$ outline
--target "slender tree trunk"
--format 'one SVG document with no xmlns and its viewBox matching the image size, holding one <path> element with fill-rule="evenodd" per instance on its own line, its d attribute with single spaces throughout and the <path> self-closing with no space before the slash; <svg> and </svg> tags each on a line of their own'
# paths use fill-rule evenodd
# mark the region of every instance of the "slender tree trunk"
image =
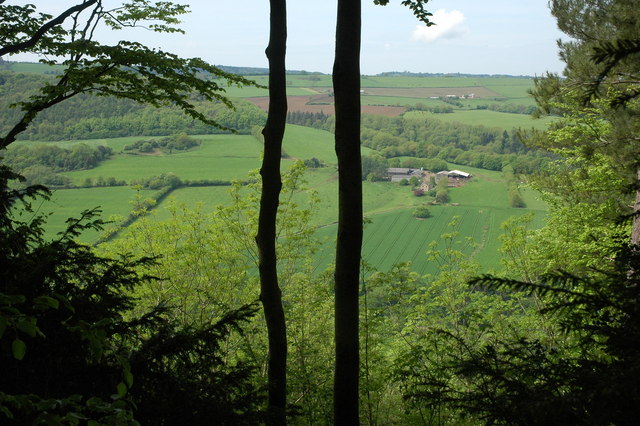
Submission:
<svg viewBox="0 0 640 426">
<path fill-rule="evenodd" d="M 631 244 L 636 246 L 640 246 L 640 166 L 637 170 L 636 185 L 636 198 L 635 203 L 633 209 L 634 216 L 633 217 L 633 224 L 631 238 Z"/>
<path fill-rule="evenodd" d="M 286 0 L 270 0 L 270 39 L 266 52 L 269 62 L 269 111 L 266 125 L 262 132 L 264 137 L 264 155 L 261 169 L 262 183 L 258 230 L 256 238 L 259 255 L 259 270 L 261 285 L 261 293 L 260 298 L 263 305 L 268 335 L 268 414 L 267 425 L 286 425 L 286 376 L 287 344 L 285 319 L 280 289 L 278 283 L 276 245 L 276 222 L 280 191 L 282 186 L 280 170 L 282 144 L 285 128 L 287 110 L 285 61 L 287 30 L 286 23 Z"/>
<path fill-rule="evenodd" d="M 338 0 L 335 61 L 333 71 L 334 98 L 336 115 L 335 136 L 335 147 L 338 160 L 339 178 L 339 213 L 336 255 L 335 286 L 335 337 L 336 349 L 334 391 L 334 424 L 339 425 L 359 425 L 358 409 L 359 379 L 359 350 L 358 331 L 359 309 L 358 303 L 359 273 L 362 239 L 362 196 L 360 138 L 360 68 L 361 0 Z"/>
</svg>

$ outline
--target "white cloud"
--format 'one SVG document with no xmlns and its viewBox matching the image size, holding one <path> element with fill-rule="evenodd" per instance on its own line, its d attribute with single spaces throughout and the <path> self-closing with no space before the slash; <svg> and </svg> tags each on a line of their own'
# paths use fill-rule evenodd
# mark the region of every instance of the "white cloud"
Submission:
<svg viewBox="0 0 640 426">
<path fill-rule="evenodd" d="M 438 9 L 433 15 L 431 20 L 436 24 L 430 27 L 424 26 L 417 26 L 412 35 L 412 40 L 429 43 L 441 39 L 451 39 L 460 37 L 469 32 L 469 28 L 465 24 L 466 19 L 462 12 L 455 10 L 449 12 L 444 9 Z"/>
</svg>

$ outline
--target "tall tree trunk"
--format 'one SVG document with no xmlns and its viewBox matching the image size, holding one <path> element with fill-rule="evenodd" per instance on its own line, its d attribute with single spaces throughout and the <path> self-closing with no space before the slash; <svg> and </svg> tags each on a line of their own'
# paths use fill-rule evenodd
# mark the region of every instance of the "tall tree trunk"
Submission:
<svg viewBox="0 0 640 426">
<path fill-rule="evenodd" d="M 335 134 L 335 148 L 338 160 L 339 180 L 339 212 L 335 277 L 335 337 L 336 349 L 334 391 L 334 424 L 359 425 L 358 404 L 359 382 L 359 350 L 358 331 L 359 309 L 358 303 L 359 273 L 362 239 L 362 196 L 360 138 L 360 71 L 361 5 L 360 0 L 338 0 L 335 59 L 333 73 L 334 98 L 336 115 Z"/>
<path fill-rule="evenodd" d="M 268 414 L 267 425 L 286 425 L 286 378 L 287 344 L 285 319 L 278 279 L 276 248 L 276 222 L 279 197 L 282 185 L 280 170 L 282 143 L 285 127 L 287 110 L 285 58 L 287 33 L 286 18 L 286 0 L 270 0 L 270 39 L 266 52 L 269 62 L 269 110 L 266 124 L 263 130 L 264 142 L 264 155 L 261 169 L 262 185 L 258 229 L 256 239 L 259 255 L 259 270 L 261 286 L 260 298 L 263 305 L 268 335 Z"/>
<path fill-rule="evenodd" d="M 635 203 L 633 209 L 633 224 L 631 238 L 631 244 L 636 246 L 640 246 L 640 166 L 637 170 L 636 179 L 636 198 Z"/>
</svg>

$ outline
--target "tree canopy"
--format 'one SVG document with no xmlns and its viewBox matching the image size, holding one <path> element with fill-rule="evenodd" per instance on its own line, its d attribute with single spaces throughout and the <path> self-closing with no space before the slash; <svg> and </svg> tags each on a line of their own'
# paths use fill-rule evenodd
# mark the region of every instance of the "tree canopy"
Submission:
<svg viewBox="0 0 640 426">
<path fill-rule="evenodd" d="M 177 26 L 179 16 L 187 11 L 187 6 L 166 2 L 153 3 L 146 0 L 132 0 L 113 7 L 108 0 L 87 0 L 78 3 L 55 17 L 37 11 L 33 5 L 16 6 L 0 4 L 0 43 L 2 55 L 21 53 L 33 53 L 45 58 L 40 61 L 52 65 L 60 62 L 65 70 L 51 82 L 45 82 L 37 94 L 15 104 L 22 110 L 22 115 L 8 132 L 0 140 L 0 149 L 15 141 L 17 135 L 24 131 L 40 112 L 69 98 L 85 93 L 101 96 L 114 96 L 156 106 L 174 105 L 193 118 L 212 125 L 222 127 L 217 121 L 205 115 L 194 106 L 190 95 L 195 92 L 208 101 L 220 102 L 231 108 L 231 102 L 223 95 L 224 89 L 220 81 L 233 84 L 252 84 L 249 80 L 228 73 L 197 58 L 183 59 L 174 54 L 151 48 L 134 41 L 122 40 L 112 46 L 97 41 L 96 30 L 102 26 L 115 31 L 128 27 L 144 28 L 161 33 L 183 32 Z"/>
</svg>

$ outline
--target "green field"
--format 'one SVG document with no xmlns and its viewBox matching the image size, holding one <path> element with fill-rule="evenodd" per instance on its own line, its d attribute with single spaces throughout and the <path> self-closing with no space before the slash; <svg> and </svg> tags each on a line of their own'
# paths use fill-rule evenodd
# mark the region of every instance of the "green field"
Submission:
<svg viewBox="0 0 640 426">
<path fill-rule="evenodd" d="M 540 222 L 544 216 L 545 206 L 535 198 L 535 192 L 523 190 L 523 196 L 527 204 L 527 209 L 515 209 L 508 206 L 507 189 L 500 172 L 491 171 L 450 164 L 451 169 L 457 168 L 473 174 L 474 178 L 462 187 L 450 189 L 451 205 L 430 207 L 434 216 L 426 220 L 419 220 L 412 217 L 414 207 L 431 200 L 427 197 L 415 197 L 409 187 L 387 182 L 363 182 L 365 216 L 372 221 L 366 226 L 363 254 L 365 260 L 383 270 L 400 261 L 411 261 L 415 271 L 422 274 L 435 272 L 435 266 L 427 260 L 426 252 L 431 241 L 438 241 L 442 233 L 452 231 L 446 227 L 455 215 L 461 217 L 457 228 L 461 241 L 466 237 L 472 237 L 477 246 L 461 244 L 461 250 L 480 263 L 485 271 L 499 266 L 498 239 L 500 224 L 509 217 L 533 211 Z M 249 170 L 260 167 L 260 144 L 253 136 L 215 135 L 198 136 L 202 143 L 199 147 L 187 152 L 169 155 L 134 155 L 122 153 L 123 146 L 140 138 L 82 141 L 91 145 L 102 143 L 112 147 L 118 154 L 95 169 L 67 173 L 77 183 L 88 177 L 116 177 L 127 181 L 172 172 L 182 179 L 216 179 L 220 180 L 245 179 Z M 319 227 L 318 236 L 324 243 L 317 257 L 317 268 L 323 268 L 332 262 L 337 215 L 337 176 L 335 153 L 333 147 L 333 135 L 328 132 L 299 126 L 288 126 L 285 135 L 284 149 L 291 159 L 283 159 L 283 169 L 289 167 L 293 159 L 319 158 L 327 167 L 308 170 L 305 175 L 306 187 L 316 192 L 321 202 L 311 220 Z M 114 215 L 127 216 L 136 192 L 129 187 L 112 187 L 65 190 L 56 191 L 51 201 L 40 206 L 42 212 L 53 212 L 48 229 L 50 235 L 63 229 L 65 217 L 76 215 L 84 209 L 102 205 L 106 219 Z M 193 206 L 201 203 L 206 210 L 230 203 L 229 186 L 213 187 L 188 187 L 175 190 L 157 206 L 153 217 L 158 221 L 170 217 L 166 207 L 172 202 Z M 303 206 L 307 196 L 302 193 L 293 198 Z M 94 232 L 84 236 L 84 241 L 94 241 L 98 235 Z M 143 191 L 143 197 L 149 197 L 154 191 Z M 66 146 L 81 141 L 59 143 Z M 370 153 L 369 149 L 363 148 L 363 153 Z"/>
<path fill-rule="evenodd" d="M 208 135 L 196 137 L 202 142 L 198 148 L 186 152 L 167 155 L 138 155 L 121 153 L 93 169 L 66 173 L 75 183 L 80 184 L 85 178 L 108 177 L 115 177 L 127 181 L 154 176 L 164 173 L 173 173 L 182 179 L 217 179 L 221 180 L 244 179 L 247 171 L 259 167 L 260 143 L 252 136 Z"/>
<path fill-rule="evenodd" d="M 41 73 L 43 74 L 48 72 L 63 71 L 64 68 L 61 66 L 53 66 L 45 65 L 40 63 L 22 62 L 14 62 L 8 64 L 9 69 L 14 72 L 31 73 Z"/>
<path fill-rule="evenodd" d="M 127 216 L 132 208 L 132 204 L 137 192 L 129 186 L 119 187 L 87 188 L 55 190 L 49 201 L 44 201 L 33 206 L 35 210 L 48 216 L 47 227 L 47 234 L 51 237 L 66 229 L 65 221 L 70 217 L 78 218 L 83 210 L 99 207 L 102 211 L 101 218 L 106 221 L 116 217 L 120 219 Z M 82 236 L 82 240 L 88 242 L 96 240 L 100 234 L 96 231 L 86 231 Z M 140 192 L 143 197 L 149 197 L 154 191 L 144 190 Z"/>
<path fill-rule="evenodd" d="M 448 104 L 438 99 L 420 98 L 414 98 L 390 96 L 364 95 L 366 96 L 361 96 L 361 103 L 364 105 L 374 105 L 397 106 L 413 106 L 417 104 L 422 104 L 428 107 L 445 106 Z"/>
<path fill-rule="evenodd" d="M 454 246 L 459 250 L 468 255 L 468 259 L 478 263 L 484 273 L 499 269 L 500 258 L 498 237 L 501 233 L 500 224 L 510 217 L 527 213 L 527 210 L 506 208 L 480 208 L 457 206 L 434 206 L 430 208 L 433 216 L 427 219 L 417 219 L 412 216 L 412 208 L 367 216 L 372 221 L 365 226 L 362 254 L 365 261 L 380 270 L 388 270 L 395 264 L 408 261 L 412 262 L 412 270 L 420 274 L 436 274 L 438 264 L 428 259 L 427 251 L 434 240 L 438 242 L 436 249 L 445 248 L 441 236 L 445 233 L 455 232 L 459 233 Z M 321 270 L 327 267 L 334 259 L 334 244 L 337 226 L 331 225 L 318 229 L 317 237 L 326 243 L 318 255 L 316 269 Z M 448 226 L 457 216 L 458 224 L 454 227 Z M 539 224 L 544 216 L 540 215 L 535 222 Z M 471 237 L 472 242 L 467 241 L 467 237 Z"/>
<path fill-rule="evenodd" d="M 500 224 L 510 217 L 531 212 L 535 213 L 534 225 L 541 226 L 544 218 L 546 207 L 532 190 L 521 191 L 528 208 L 518 209 L 509 207 L 507 187 L 501 177 L 501 173 L 451 164 L 450 169 L 461 169 L 473 174 L 474 178 L 462 187 L 450 189 L 451 205 L 429 207 L 434 216 L 425 220 L 412 217 L 413 208 L 429 200 L 413 196 L 409 189 L 392 183 L 364 183 L 364 212 L 371 223 L 366 225 L 362 252 L 364 260 L 382 270 L 386 270 L 396 263 L 403 261 L 411 261 L 416 272 L 423 274 L 436 272 L 438 265 L 428 261 L 426 253 L 432 241 L 440 241 L 441 234 L 455 231 L 459 233 L 459 249 L 481 265 L 483 272 L 499 266 L 500 256 L 498 252 L 499 246 Z M 333 261 L 332 243 L 335 239 L 336 227 L 333 223 L 318 230 L 319 239 L 331 243 L 318 255 L 317 268 L 322 269 Z M 453 229 L 447 226 L 455 217 L 459 217 L 459 224 Z M 475 246 L 464 241 L 466 237 L 472 237 Z M 437 247 L 442 248 L 442 243 Z"/>
<path fill-rule="evenodd" d="M 528 128 L 545 129 L 553 119 L 551 118 L 533 119 L 530 115 L 520 114 L 506 113 L 488 110 L 464 110 L 458 109 L 451 113 L 437 114 L 429 112 L 417 111 L 413 111 L 405 113 L 406 117 L 418 118 L 422 117 L 450 122 L 458 122 L 470 125 L 483 125 L 487 127 L 496 127 L 505 129 L 518 128 Z"/>
<path fill-rule="evenodd" d="M 542 225 L 546 208 L 533 191 L 522 188 L 521 193 L 527 205 L 525 209 L 515 209 L 508 206 L 508 192 L 501 173 L 450 164 L 450 169 L 459 169 L 472 173 L 474 178 L 462 187 L 450 189 L 451 204 L 430 206 L 433 217 L 425 220 L 414 219 L 412 213 L 415 207 L 431 200 L 427 197 L 415 197 L 409 187 L 387 182 L 363 182 L 364 214 L 371 222 L 366 225 L 363 254 L 365 260 L 381 270 L 401 261 L 411 261 L 415 271 L 421 274 L 434 273 L 437 267 L 428 261 L 426 253 L 431 241 L 440 241 L 440 234 L 452 231 L 448 226 L 453 217 L 460 217 L 456 230 L 460 235 L 460 242 L 469 236 L 476 244 L 460 243 L 460 250 L 482 265 L 484 271 L 499 267 L 499 246 L 500 224 L 510 216 L 535 212 L 535 225 Z M 472 76 L 432 76 L 426 77 L 404 76 L 362 76 L 362 88 L 376 89 L 361 97 L 364 105 L 414 105 L 420 102 L 428 107 L 451 105 L 453 113 L 442 114 L 414 111 L 406 113 L 406 117 L 426 118 L 509 129 L 520 127 L 544 128 L 550 120 L 533 120 L 528 115 L 507 113 L 477 108 L 493 104 L 530 106 L 534 104 L 527 92 L 534 85 L 531 78 Z M 188 151 L 167 155 L 160 153 L 136 155 L 123 151 L 124 146 L 148 137 L 138 137 L 52 142 L 65 147 L 78 143 L 110 146 L 116 154 L 94 169 L 65 173 L 78 185 L 88 178 L 111 177 L 129 182 L 171 172 L 183 180 L 245 180 L 249 171 L 260 168 L 262 146 L 260 141 L 250 135 L 199 135 L 201 145 Z M 312 219 L 323 245 L 317 257 L 318 269 L 332 263 L 337 216 L 337 174 L 333 135 L 328 132 L 289 124 L 285 132 L 283 169 L 289 167 L 293 160 L 319 158 L 326 167 L 308 170 L 305 175 L 306 187 L 316 192 L 320 200 Z M 70 216 L 76 216 L 85 209 L 102 205 L 105 219 L 113 216 L 126 217 L 136 193 L 131 187 L 106 187 L 55 191 L 51 201 L 36 206 L 40 212 L 51 212 L 48 232 L 50 236 L 64 229 L 64 220 Z M 199 203 L 207 210 L 230 203 L 229 186 L 210 187 L 184 187 L 176 189 L 156 207 L 153 217 L 158 221 L 169 218 L 167 207 L 172 201 L 192 207 Z M 325 93 L 331 89 L 331 76 L 315 74 L 287 75 L 288 94 L 298 96 Z M 435 89 L 439 93 L 450 88 L 452 92 L 477 88 L 478 98 L 460 99 L 461 105 L 453 105 L 425 96 L 425 88 Z M 251 87 L 228 87 L 227 95 L 238 98 L 267 96 L 267 89 Z M 24 72 L 44 72 L 47 68 L 37 64 L 13 64 L 14 70 Z M 304 206 L 309 196 L 300 192 L 293 200 Z M 95 241 L 99 234 L 92 232 L 82 238 L 86 241 Z M 254 77 L 259 84 L 267 84 L 269 77 L 263 75 Z M 155 191 L 142 191 L 142 197 L 150 197 Z M 370 154 L 373 150 L 363 147 L 362 154 Z"/>
</svg>

